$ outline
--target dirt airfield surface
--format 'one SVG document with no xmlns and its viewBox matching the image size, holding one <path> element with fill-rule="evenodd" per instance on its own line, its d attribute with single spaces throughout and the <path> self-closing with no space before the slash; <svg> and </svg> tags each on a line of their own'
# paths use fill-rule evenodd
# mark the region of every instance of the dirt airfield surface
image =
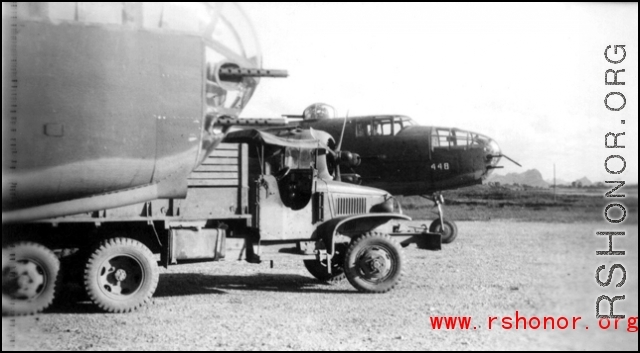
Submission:
<svg viewBox="0 0 640 353">
<path fill-rule="evenodd" d="M 460 234 L 457 240 L 440 251 L 425 251 L 412 247 L 405 250 L 406 264 L 402 283 L 392 292 L 382 295 L 358 294 L 347 282 L 334 286 L 319 284 L 305 270 L 299 257 L 284 254 L 264 255 L 264 259 L 274 259 L 273 270 L 269 261 L 257 266 L 237 261 L 238 251 L 229 252 L 226 262 L 179 266 L 162 271 L 160 283 L 152 304 L 133 314 L 113 315 L 100 313 L 87 303 L 66 303 L 38 316 L 17 319 L 3 318 L 2 350 L 371 350 L 619 350 L 638 350 L 638 334 L 626 332 L 626 321 L 620 323 L 618 330 L 601 330 L 595 317 L 595 301 L 601 295 L 626 295 L 626 300 L 615 303 L 616 314 L 638 315 L 638 225 L 612 227 L 604 223 L 535 223 L 492 221 L 490 222 L 458 222 Z M 489 317 L 515 316 L 516 310 L 522 316 L 582 317 L 575 330 L 504 330 L 496 323 L 489 329 Z M 434 330 L 430 318 L 436 316 L 472 316 L 470 330 Z M 614 238 L 614 250 L 626 250 L 626 256 L 613 259 L 594 255 L 596 250 L 608 250 L 608 239 L 595 236 L 595 231 L 627 231 L 626 238 Z M 607 265 L 600 278 L 605 282 L 609 269 L 613 263 L 623 263 L 628 274 L 623 288 L 614 288 L 622 277 L 620 271 L 614 272 L 611 286 L 602 289 L 595 281 L 595 271 L 601 265 Z M 608 312 L 606 303 L 602 310 Z"/>
</svg>

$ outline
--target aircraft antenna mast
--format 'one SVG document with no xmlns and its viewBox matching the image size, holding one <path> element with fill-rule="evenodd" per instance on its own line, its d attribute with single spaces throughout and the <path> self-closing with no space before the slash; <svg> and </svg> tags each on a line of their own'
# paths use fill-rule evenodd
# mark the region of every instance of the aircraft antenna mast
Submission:
<svg viewBox="0 0 640 353">
<path fill-rule="evenodd" d="M 554 192 L 554 204 L 556 201 L 556 165 L 554 162 L 554 186 L 553 184 Z"/>
</svg>

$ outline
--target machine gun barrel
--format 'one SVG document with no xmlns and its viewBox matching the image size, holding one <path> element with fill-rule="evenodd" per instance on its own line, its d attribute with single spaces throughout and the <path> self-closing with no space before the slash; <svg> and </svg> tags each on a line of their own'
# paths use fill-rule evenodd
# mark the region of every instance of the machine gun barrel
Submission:
<svg viewBox="0 0 640 353">
<path fill-rule="evenodd" d="M 284 70 L 257 69 L 252 69 L 232 67 L 224 67 L 219 69 L 219 76 L 221 80 L 228 81 L 233 81 L 231 80 L 247 77 L 259 77 L 280 78 L 284 78 L 288 77 L 288 71 Z"/>
</svg>

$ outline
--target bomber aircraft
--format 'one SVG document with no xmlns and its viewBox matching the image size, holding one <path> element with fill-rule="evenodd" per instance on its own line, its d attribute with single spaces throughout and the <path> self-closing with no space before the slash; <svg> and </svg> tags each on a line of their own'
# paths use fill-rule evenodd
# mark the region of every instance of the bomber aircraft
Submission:
<svg viewBox="0 0 640 353">
<path fill-rule="evenodd" d="M 453 221 L 444 218 L 442 206 L 444 199 L 440 191 L 480 184 L 494 169 L 501 168 L 498 164 L 503 156 L 519 166 L 521 165 L 504 155 L 495 140 L 481 134 L 455 128 L 418 125 L 415 121 L 408 117 L 400 115 L 378 115 L 355 117 L 335 118 L 335 109 L 329 105 L 318 103 L 308 107 L 301 116 L 290 115 L 284 116 L 292 121 L 288 124 L 290 128 L 317 129 L 329 133 L 334 139 L 326 142 L 334 151 L 340 143 L 340 150 L 346 150 L 358 153 L 362 163 L 350 163 L 355 166 L 350 170 L 344 170 L 340 173 L 343 181 L 358 183 L 368 186 L 384 189 L 395 195 L 410 196 L 421 196 L 432 200 L 438 208 L 439 216 L 430 226 L 430 231 L 442 233 L 442 243 L 450 243 L 457 237 L 457 227 Z"/>
</svg>

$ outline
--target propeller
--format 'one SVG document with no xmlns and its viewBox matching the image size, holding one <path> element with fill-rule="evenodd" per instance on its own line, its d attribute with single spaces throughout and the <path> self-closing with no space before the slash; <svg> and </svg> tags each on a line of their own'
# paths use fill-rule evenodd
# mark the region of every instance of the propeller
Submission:
<svg viewBox="0 0 640 353">
<path fill-rule="evenodd" d="M 345 117 L 342 130 L 341 133 L 340 139 L 336 148 L 335 152 L 337 156 L 340 156 L 344 135 L 346 128 L 347 120 L 349 115 L 349 111 L 347 111 L 346 117 Z M 336 179 L 337 181 L 341 181 L 341 174 L 340 163 L 337 163 L 336 168 Z"/>
<path fill-rule="evenodd" d="M 517 162 L 509 157 L 503 154 L 502 153 L 502 157 L 503 157 L 520 167 L 522 167 L 522 165 Z"/>
<path fill-rule="evenodd" d="M 523 166 L 511 158 L 503 154 L 498 154 L 500 155 L 489 155 L 489 157 L 494 158 L 499 158 L 503 157 L 508 160 L 520 167 L 522 167 Z"/>
<path fill-rule="evenodd" d="M 319 145 L 323 147 L 328 153 L 332 154 L 336 164 L 335 169 L 336 175 L 335 177 L 337 181 L 342 181 L 341 170 L 341 163 L 348 163 L 349 165 L 356 166 L 360 165 L 361 158 L 358 154 L 347 152 L 341 151 L 344 138 L 347 122 L 349 115 L 349 111 L 347 111 L 347 115 L 344 119 L 344 121 L 340 137 L 336 147 L 332 149 L 322 141 L 322 139 L 318 137 L 313 128 L 310 128 L 310 134 L 314 140 L 317 140 Z"/>
</svg>

